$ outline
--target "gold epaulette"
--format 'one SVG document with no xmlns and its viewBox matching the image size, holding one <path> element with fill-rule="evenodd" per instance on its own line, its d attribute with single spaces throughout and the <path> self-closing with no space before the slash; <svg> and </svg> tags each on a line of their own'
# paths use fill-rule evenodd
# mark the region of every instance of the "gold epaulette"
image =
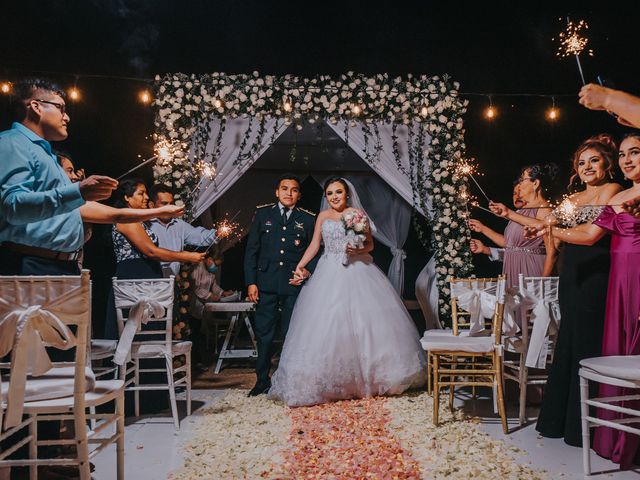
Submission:
<svg viewBox="0 0 640 480">
<path fill-rule="evenodd" d="M 299 210 L 308 214 L 315 217 L 316 215 L 316 213 L 314 213 L 303 208 L 298 207 Z"/>
<path fill-rule="evenodd" d="M 256 206 L 256 209 L 264 208 L 266 207 L 270 207 L 275 205 L 275 202 L 271 203 Z"/>
</svg>

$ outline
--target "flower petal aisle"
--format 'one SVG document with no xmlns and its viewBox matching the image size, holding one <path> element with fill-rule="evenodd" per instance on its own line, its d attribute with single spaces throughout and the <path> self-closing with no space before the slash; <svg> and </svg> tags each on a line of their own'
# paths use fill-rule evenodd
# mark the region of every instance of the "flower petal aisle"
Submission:
<svg viewBox="0 0 640 480">
<path fill-rule="evenodd" d="M 172 480 L 210 479 L 214 478 L 237 479 L 434 479 L 442 478 L 455 479 L 545 479 L 546 474 L 516 462 L 517 449 L 508 447 L 481 431 L 476 420 L 464 418 L 456 411 L 456 421 L 446 407 L 442 409 L 442 424 L 436 428 L 431 421 L 431 399 L 425 394 L 346 401 L 316 406 L 291 409 L 268 400 L 264 396 L 249 398 L 241 391 L 232 391 L 199 415 L 192 440 L 185 448 L 185 466 L 170 476 Z"/>
</svg>

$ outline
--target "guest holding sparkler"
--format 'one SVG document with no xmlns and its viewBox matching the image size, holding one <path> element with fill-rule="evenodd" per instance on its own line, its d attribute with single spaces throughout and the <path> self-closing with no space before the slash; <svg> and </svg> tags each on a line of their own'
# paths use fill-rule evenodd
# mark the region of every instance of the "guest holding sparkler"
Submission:
<svg viewBox="0 0 640 480">
<path fill-rule="evenodd" d="M 559 299 L 562 320 L 560 326 L 554 357 L 544 395 L 542 407 L 536 427 L 543 437 L 562 438 L 569 445 L 578 446 L 582 445 L 580 406 L 580 395 L 578 377 L 579 363 L 582 359 L 599 356 L 601 349 L 609 266 L 609 238 L 605 237 L 591 246 L 566 244 L 560 256 L 561 268 Z M 553 213 L 549 221 L 557 219 L 563 226 L 572 227 L 589 223 L 595 220 L 609 200 L 623 188 L 613 182 L 617 149 L 614 139 L 610 135 L 602 134 L 587 139 L 578 148 L 572 158 L 573 173 L 568 186 L 570 195 Z M 597 385 L 592 382 L 592 397 L 597 393 Z"/>
<path fill-rule="evenodd" d="M 491 202 L 489 208 L 494 214 L 510 220 L 505 230 L 505 248 L 503 273 L 507 274 L 507 280 L 511 285 L 516 286 L 518 282 L 518 276 L 521 272 L 526 276 L 550 276 L 554 270 L 557 252 L 548 237 L 532 239 L 525 238 L 522 225 L 537 223 L 546 217 L 551 211 L 549 199 L 557 171 L 557 165 L 550 163 L 546 164 L 536 164 L 524 167 L 516 183 L 519 196 L 526 203 L 526 208 L 515 211 L 510 209 L 501 203 Z"/>
<path fill-rule="evenodd" d="M 216 229 L 207 229 L 203 227 L 195 227 L 181 219 L 164 216 L 159 216 L 150 222 L 150 229 L 157 237 L 159 247 L 169 250 L 178 251 L 184 250 L 185 245 L 200 247 L 206 247 L 218 242 L 219 238 L 216 234 Z M 149 198 L 149 206 L 153 208 L 164 207 L 174 204 L 174 193 L 172 189 L 163 185 L 157 184 L 150 189 Z M 172 275 L 177 276 L 180 270 L 180 261 L 162 261 L 163 276 L 168 277 Z"/>
<path fill-rule="evenodd" d="M 168 250 L 158 246 L 158 240 L 154 232 L 144 223 L 119 223 L 113 226 L 112 235 L 117 264 L 115 277 L 122 279 L 162 278 L 163 274 L 160 262 L 180 262 L 199 263 L 203 258 L 205 254 L 193 252 Z M 146 209 L 148 205 L 148 197 L 145 183 L 138 179 L 126 179 L 120 183 L 113 196 L 115 200 L 114 206 L 118 208 L 125 207 L 137 209 Z M 106 338 L 117 339 L 117 330 L 114 301 L 111 293 L 109 301 L 105 330 Z"/>
<path fill-rule="evenodd" d="M 481 233 L 493 241 L 499 248 L 485 246 L 481 240 L 475 239 L 471 239 L 470 247 L 473 254 L 484 254 L 490 257 L 490 261 L 503 261 L 505 241 L 504 240 L 504 235 L 497 232 L 484 225 L 482 222 L 474 219 L 470 219 L 469 222 L 470 229 L 475 232 Z M 518 185 L 516 184 L 513 190 L 513 196 L 512 201 L 515 208 L 520 209 L 525 207 L 525 202 L 520 198 Z"/>
<path fill-rule="evenodd" d="M 640 355 L 640 220 L 623 210 L 622 204 L 640 196 L 640 133 L 634 132 L 624 138 L 619 148 L 618 163 L 625 177 L 633 182 L 633 186 L 618 193 L 609 199 L 608 204 L 593 222 L 570 228 L 560 228 L 553 226 L 534 226 L 526 228 L 528 235 L 550 235 L 563 241 L 579 245 L 593 245 L 609 233 L 611 237 L 610 257 L 611 261 L 606 302 L 602 348 L 601 355 Z M 620 464 L 623 470 L 631 467 L 640 445 L 640 437 L 605 427 L 599 427 L 595 432 L 593 449 L 600 455 Z M 625 394 L 625 389 L 602 384 L 599 391 L 599 397 L 613 397 Z M 623 415 L 608 411 L 599 411 L 599 417 L 612 421 L 620 419 Z"/>
<path fill-rule="evenodd" d="M 594 84 L 589 84 L 582 87 L 579 93 L 579 103 L 592 110 L 604 110 L 612 114 L 617 118 L 618 122 L 624 125 L 640 128 L 640 98 L 622 91 L 617 90 Z"/>
</svg>

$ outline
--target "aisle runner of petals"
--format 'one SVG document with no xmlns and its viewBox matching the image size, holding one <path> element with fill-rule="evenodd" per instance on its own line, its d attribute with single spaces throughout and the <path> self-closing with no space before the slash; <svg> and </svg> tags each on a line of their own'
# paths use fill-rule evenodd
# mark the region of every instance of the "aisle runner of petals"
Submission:
<svg viewBox="0 0 640 480">
<path fill-rule="evenodd" d="M 222 400 L 198 415 L 193 438 L 185 448 L 185 466 L 168 477 L 173 480 L 211 479 L 215 478 L 234 479 L 413 479 L 546 479 L 546 474 L 515 462 L 514 457 L 522 452 L 508 447 L 482 432 L 474 419 L 465 419 L 457 412 L 455 420 L 445 407 L 442 412 L 442 425 L 436 429 L 431 422 L 431 400 L 426 394 L 347 401 L 311 407 L 290 409 L 268 400 L 263 396 L 248 399 L 243 391 L 232 391 Z"/>
</svg>

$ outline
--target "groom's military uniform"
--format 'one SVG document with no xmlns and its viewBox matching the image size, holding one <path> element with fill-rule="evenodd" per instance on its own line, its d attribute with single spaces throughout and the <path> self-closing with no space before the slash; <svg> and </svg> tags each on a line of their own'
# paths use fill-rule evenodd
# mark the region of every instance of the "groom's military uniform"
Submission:
<svg viewBox="0 0 640 480">
<path fill-rule="evenodd" d="M 273 354 L 273 342 L 279 317 L 283 339 L 288 329 L 290 317 L 301 286 L 290 285 L 289 281 L 293 276 L 293 272 L 304 253 L 313 236 L 315 218 L 314 214 L 298 207 L 283 211 L 283 207 L 278 202 L 257 207 L 248 236 L 244 262 L 245 284 L 248 286 L 253 284 L 257 285 L 259 294 L 255 318 L 255 329 L 257 337 L 258 357 L 256 366 L 257 384 L 268 386 L 271 361 Z M 317 260 L 314 259 L 305 267 L 311 272 Z"/>
</svg>

